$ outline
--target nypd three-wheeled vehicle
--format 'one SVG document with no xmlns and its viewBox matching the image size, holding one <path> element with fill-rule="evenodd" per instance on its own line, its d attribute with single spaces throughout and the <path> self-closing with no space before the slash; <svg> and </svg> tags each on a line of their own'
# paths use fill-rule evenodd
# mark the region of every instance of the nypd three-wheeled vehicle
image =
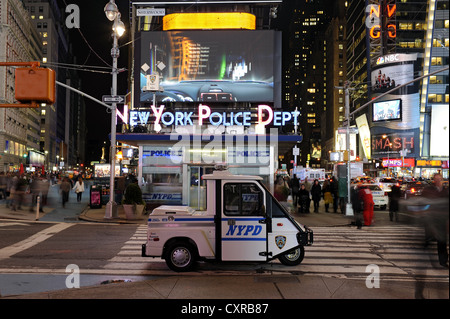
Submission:
<svg viewBox="0 0 450 319">
<path fill-rule="evenodd" d="M 296 222 L 263 184 L 262 177 L 233 175 L 228 170 L 216 170 L 211 174 L 202 176 L 206 183 L 206 210 L 198 211 L 186 206 L 161 206 L 153 210 L 148 219 L 147 241 L 142 247 L 142 256 L 163 258 L 170 269 L 179 272 L 190 271 L 197 260 L 212 261 L 241 261 L 266 262 L 278 258 L 282 264 L 291 266 L 300 264 L 303 259 L 305 251 L 303 247 L 313 244 L 313 232 L 305 226 Z"/>
</svg>

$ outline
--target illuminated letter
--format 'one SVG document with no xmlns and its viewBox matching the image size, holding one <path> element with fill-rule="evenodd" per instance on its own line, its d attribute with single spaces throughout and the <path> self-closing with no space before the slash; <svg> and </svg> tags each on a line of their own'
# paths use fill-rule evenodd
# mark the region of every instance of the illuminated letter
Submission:
<svg viewBox="0 0 450 319">
<path fill-rule="evenodd" d="M 164 109 L 164 105 L 161 105 L 158 112 L 155 106 L 152 105 L 151 107 L 155 117 L 155 121 L 154 126 L 155 131 L 159 132 L 161 130 L 161 126 L 160 123 L 161 119 Z"/>
<path fill-rule="evenodd" d="M 117 116 L 118 116 L 122 119 L 123 123 L 128 124 L 128 107 L 129 106 L 125 105 L 124 106 L 123 114 L 121 113 L 117 110 L 116 111 L 116 125 L 117 123 Z"/>
<path fill-rule="evenodd" d="M 273 121 L 273 115 L 274 117 L 273 111 L 269 106 L 265 105 L 259 105 L 258 108 L 258 125 L 261 125 L 265 126 L 269 124 Z M 265 109 L 268 113 L 268 117 L 264 122 L 263 117 L 263 112 Z"/>
<path fill-rule="evenodd" d="M 396 25 L 392 24 L 388 24 L 390 25 L 387 25 L 388 32 L 388 36 L 391 38 L 396 38 Z"/>
<path fill-rule="evenodd" d="M 376 17 L 380 18 L 380 6 L 372 5 L 370 7 L 370 12 L 369 17 L 372 18 L 372 14 L 375 13 Z"/>
<path fill-rule="evenodd" d="M 203 125 L 203 119 L 207 119 L 211 114 L 211 110 L 208 106 L 200 104 L 199 106 L 198 123 L 200 126 Z M 204 112 L 205 111 L 207 112 Z"/>
<path fill-rule="evenodd" d="M 388 17 L 392 17 L 395 14 L 396 10 L 396 6 L 395 4 L 393 5 L 388 5 L 387 7 Z"/>
<path fill-rule="evenodd" d="M 380 38 L 380 35 L 381 31 L 380 33 L 381 26 L 379 25 L 375 25 L 377 26 L 372 27 L 370 31 L 370 34 L 371 38 L 375 39 Z M 376 30 L 376 35 L 375 33 Z"/>
</svg>

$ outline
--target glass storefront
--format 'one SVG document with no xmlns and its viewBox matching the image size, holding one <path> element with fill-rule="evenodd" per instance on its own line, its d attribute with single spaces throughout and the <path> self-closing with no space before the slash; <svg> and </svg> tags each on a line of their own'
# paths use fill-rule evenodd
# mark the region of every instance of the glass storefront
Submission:
<svg viewBox="0 0 450 319">
<path fill-rule="evenodd" d="M 262 177 L 265 185 L 270 189 L 274 168 L 273 147 L 268 146 L 256 147 L 233 147 L 197 150 L 184 147 L 173 147 L 163 146 L 145 145 L 141 147 L 142 177 L 140 181 L 144 200 L 150 204 L 161 205 L 186 205 L 198 210 L 206 210 L 206 184 L 202 176 L 213 172 L 216 164 L 225 164 L 231 173 L 238 175 L 254 175 Z"/>
</svg>

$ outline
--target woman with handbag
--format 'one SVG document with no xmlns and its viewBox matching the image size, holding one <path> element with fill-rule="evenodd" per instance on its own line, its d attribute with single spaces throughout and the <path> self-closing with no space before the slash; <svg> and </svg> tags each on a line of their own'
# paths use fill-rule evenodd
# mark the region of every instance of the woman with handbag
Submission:
<svg viewBox="0 0 450 319">
<path fill-rule="evenodd" d="M 75 191 L 77 195 L 77 202 L 81 202 L 82 194 L 85 190 L 84 183 L 81 177 L 79 177 L 78 180 L 73 188 Z"/>
</svg>

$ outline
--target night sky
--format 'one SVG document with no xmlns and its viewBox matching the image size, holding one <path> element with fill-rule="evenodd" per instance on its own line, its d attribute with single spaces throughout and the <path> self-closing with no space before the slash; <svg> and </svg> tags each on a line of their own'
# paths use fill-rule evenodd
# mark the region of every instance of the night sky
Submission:
<svg viewBox="0 0 450 319">
<path fill-rule="evenodd" d="M 112 62 L 111 51 L 113 42 L 112 35 L 112 23 L 106 17 L 103 10 L 109 0 L 99 1 L 66 1 L 67 4 L 74 3 L 78 5 L 80 9 L 80 29 L 71 29 L 69 34 L 70 38 L 70 44 L 73 48 L 73 53 L 76 58 L 75 64 L 88 66 L 98 66 L 110 68 L 102 70 L 109 73 L 99 73 L 80 71 L 79 75 L 81 79 L 81 91 L 101 100 L 103 95 L 111 95 L 112 78 L 111 71 Z M 109 136 L 111 128 L 111 116 L 107 108 L 85 97 L 87 120 L 87 145 L 86 162 L 100 159 L 103 142 L 107 141 L 109 147 Z M 125 24 L 127 31 L 119 40 L 120 52 L 120 56 L 118 64 L 118 68 L 127 68 L 128 64 L 128 53 L 129 45 L 122 46 L 129 42 L 130 37 L 129 22 L 129 2 L 126 0 L 115 0 L 116 3 L 122 15 L 121 19 Z M 124 95 L 128 93 L 127 82 L 127 76 L 128 72 L 124 72 L 118 75 L 118 95 Z"/>
</svg>

